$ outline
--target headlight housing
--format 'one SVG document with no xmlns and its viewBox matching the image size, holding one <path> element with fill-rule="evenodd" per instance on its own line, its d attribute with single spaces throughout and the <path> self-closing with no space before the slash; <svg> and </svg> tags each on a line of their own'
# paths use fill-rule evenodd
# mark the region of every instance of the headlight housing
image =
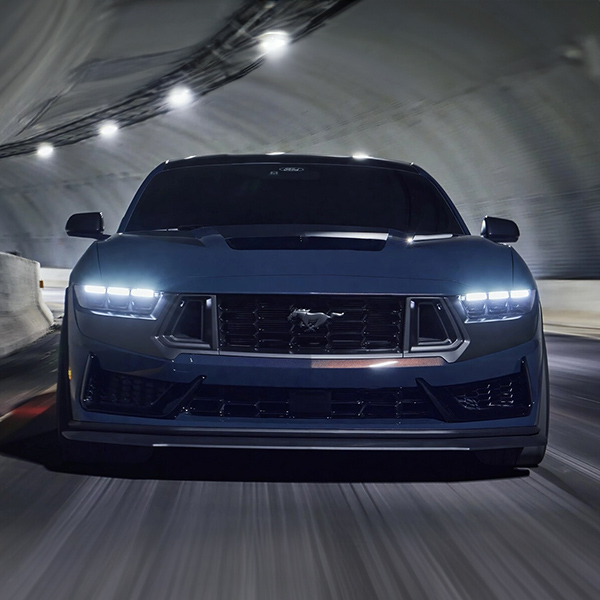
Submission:
<svg viewBox="0 0 600 600">
<path fill-rule="evenodd" d="M 521 289 L 510 291 L 506 290 L 483 292 L 470 292 L 459 297 L 465 312 L 465 322 L 485 322 L 516 319 L 531 311 L 535 302 L 535 290 Z"/>
<path fill-rule="evenodd" d="M 78 303 L 81 307 L 89 310 L 96 314 L 126 317 L 154 319 L 154 312 L 162 293 L 147 288 L 130 288 L 115 286 L 87 285 L 74 285 L 75 295 Z"/>
</svg>

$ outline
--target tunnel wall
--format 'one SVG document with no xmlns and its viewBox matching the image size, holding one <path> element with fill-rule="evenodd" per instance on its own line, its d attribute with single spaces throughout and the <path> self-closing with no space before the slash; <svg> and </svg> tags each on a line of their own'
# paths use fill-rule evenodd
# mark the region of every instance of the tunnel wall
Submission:
<svg viewBox="0 0 600 600">
<path fill-rule="evenodd" d="M 545 332 L 572 335 L 579 335 L 600 338 L 600 289 L 600 281 L 596 280 L 575 281 L 571 280 L 543 280 L 537 282 L 543 309 Z"/>
<path fill-rule="evenodd" d="M 39 263 L 31 260 L 5 253 L 0 253 L 0 358 L 6 356 L 23 348 L 42 336 L 48 331 L 53 323 L 53 316 L 42 300 L 39 284 Z"/>
<path fill-rule="evenodd" d="M 326 26 L 290 47 L 286 55 L 268 62 L 248 76 L 209 94 L 188 109 L 176 111 L 122 131 L 114 143 L 94 138 L 75 146 L 59 148 L 46 163 L 32 155 L 0 160 L 0 202 L 4 213 L 0 225 L 0 250 L 17 250 L 47 266 L 72 267 L 89 242 L 65 237 L 63 226 L 70 213 L 101 209 L 109 232 L 113 231 L 144 175 L 162 160 L 196 154 L 281 151 L 348 155 L 358 151 L 381 157 L 416 162 L 438 179 L 458 206 L 474 234 L 486 214 L 516 219 L 523 235 L 515 246 L 538 278 L 600 279 L 600 121 L 597 117 L 600 100 L 600 4 L 595 0 L 540 2 L 536 0 L 469 2 L 465 0 L 392 3 L 380 0 L 359 3 Z"/>
</svg>

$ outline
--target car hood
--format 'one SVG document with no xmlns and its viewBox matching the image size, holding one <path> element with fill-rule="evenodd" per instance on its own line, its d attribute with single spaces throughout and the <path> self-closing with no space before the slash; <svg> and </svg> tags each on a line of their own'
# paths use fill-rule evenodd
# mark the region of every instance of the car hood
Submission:
<svg viewBox="0 0 600 600">
<path fill-rule="evenodd" d="M 163 291 L 218 293 L 234 292 L 241 293 L 377 293 L 460 294 L 470 290 L 508 289 L 515 286 L 533 285 L 532 281 L 513 282 L 513 264 L 516 253 L 510 248 L 479 237 L 463 235 L 445 239 L 407 239 L 406 235 L 393 231 L 369 231 L 341 228 L 326 231 L 304 230 L 294 227 L 264 227 L 245 227 L 200 228 L 190 232 L 173 231 L 118 234 L 95 244 L 82 262 L 91 265 L 92 255 L 96 254 L 97 268 L 87 268 L 81 263 L 73 272 L 72 282 L 83 283 L 100 278 L 102 284 L 150 288 Z"/>
</svg>

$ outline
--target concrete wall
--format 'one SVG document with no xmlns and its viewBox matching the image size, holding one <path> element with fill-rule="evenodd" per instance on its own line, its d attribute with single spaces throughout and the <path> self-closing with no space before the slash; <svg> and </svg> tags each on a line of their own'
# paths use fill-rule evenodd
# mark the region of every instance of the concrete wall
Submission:
<svg viewBox="0 0 600 600">
<path fill-rule="evenodd" d="M 542 280 L 537 282 L 544 313 L 544 327 L 546 332 L 600 338 L 600 280 Z"/>
<path fill-rule="evenodd" d="M 17 351 L 23 348 L 45 334 L 50 328 L 53 323 L 52 314 L 43 302 L 39 285 L 39 263 L 6 253 L 0 253 L 0 358 Z"/>
</svg>

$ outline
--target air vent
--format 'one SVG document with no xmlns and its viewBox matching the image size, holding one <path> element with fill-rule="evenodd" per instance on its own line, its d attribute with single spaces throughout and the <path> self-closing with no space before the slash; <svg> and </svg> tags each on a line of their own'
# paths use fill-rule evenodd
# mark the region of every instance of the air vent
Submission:
<svg viewBox="0 0 600 600">
<path fill-rule="evenodd" d="M 316 236 L 276 236 L 272 237 L 247 237 L 227 238 L 226 241 L 230 248 L 237 250 L 343 250 L 366 251 L 380 251 L 385 247 L 386 241 L 381 239 L 369 239 Z"/>
<path fill-rule="evenodd" d="M 411 351 L 419 350 L 448 349 L 454 347 L 458 342 L 462 341 L 448 309 L 443 299 L 439 298 L 411 298 L 410 303 L 410 339 L 409 343 Z"/>
<path fill-rule="evenodd" d="M 178 309 L 164 331 L 163 340 L 168 344 L 180 347 L 190 347 L 211 348 L 213 341 L 213 298 L 209 296 L 184 296 L 178 300 Z"/>
</svg>

